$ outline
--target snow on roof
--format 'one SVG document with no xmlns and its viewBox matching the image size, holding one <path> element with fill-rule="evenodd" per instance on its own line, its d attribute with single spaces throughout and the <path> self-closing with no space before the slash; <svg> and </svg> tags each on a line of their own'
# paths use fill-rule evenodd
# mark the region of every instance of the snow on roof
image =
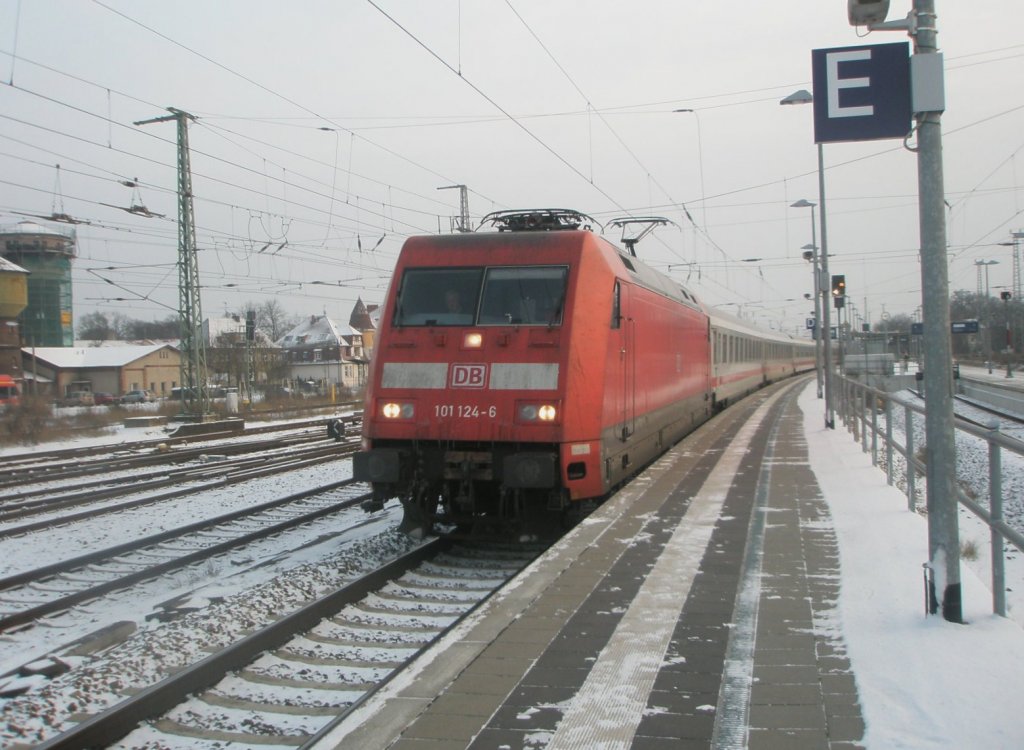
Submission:
<svg viewBox="0 0 1024 750">
<path fill-rule="evenodd" d="M 206 341 L 208 345 L 213 345 L 220 336 L 236 334 L 244 334 L 246 329 L 246 322 L 244 318 L 239 316 L 237 317 L 228 316 L 216 318 L 208 318 L 203 321 L 204 331 L 206 335 Z"/>
<path fill-rule="evenodd" d="M 52 235 L 67 238 L 74 238 L 74 230 L 47 226 L 31 220 L 25 220 L 12 225 L 0 226 L 0 234 L 4 235 L 23 234 L 37 234 Z"/>
<path fill-rule="evenodd" d="M 0 257 L 0 271 L 5 272 L 18 272 L 28 274 L 29 272 L 25 269 L 10 261 L 4 258 Z"/>
<path fill-rule="evenodd" d="M 325 315 L 307 317 L 275 343 L 284 348 L 309 347 L 318 344 L 327 344 L 338 343 L 344 337 L 361 336 L 361 332 L 350 326 L 340 326 Z"/>
<path fill-rule="evenodd" d="M 34 354 L 37 359 L 62 369 L 87 368 L 122 367 L 163 348 L 175 348 L 167 344 L 155 344 L 153 345 L 135 345 L 104 347 L 38 347 L 34 349 L 30 347 L 22 348 L 23 352 L 30 355 Z"/>
</svg>

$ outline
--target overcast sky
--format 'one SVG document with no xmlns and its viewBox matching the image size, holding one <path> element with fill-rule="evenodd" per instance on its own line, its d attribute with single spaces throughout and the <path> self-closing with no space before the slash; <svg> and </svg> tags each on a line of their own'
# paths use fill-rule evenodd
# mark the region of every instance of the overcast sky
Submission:
<svg viewBox="0 0 1024 750">
<path fill-rule="evenodd" d="M 802 335 L 811 275 L 800 248 L 812 241 L 809 210 L 789 207 L 797 199 L 819 200 L 811 106 L 780 107 L 779 100 L 798 89 L 811 89 L 811 49 L 907 41 L 904 32 L 878 32 L 862 38 L 848 25 L 844 0 L 799 0 L 779 4 L 644 0 L 630 4 L 605 0 L 329 0 L 286 3 L 263 1 L 0 0 L 0 226 L 58 211 L 80 219 L 74 293 L 75 317 L 99 310 L 147 319 L 167 317 L 177 309 L 175 123 L 132 125 L 178 107 L 198 117 L 189 130 L 204 315 L 217 316 L 272 297 L 293 313 L 347 317 L 356 298 L 380 303 L 401 242 L 409 235 L 448 231 L 459 207 L 458 192 L 437 187 L 465 183 L 474 224 L 490 210 L 566 206 L 605 222 L 625 214 L 663 216 L 673 221 L 638 246 L 641 258 L 686 283 L 708 303 Z M 945 55 L 947 109 L 943 121 L 951 289 L 976 289 L 977 260 L 999 260 L 988 268 L 991 288 L 1012 285 L 1010 231 L 1022 229 L 1019 152 L 1024 146 L 1024 10 L 1018 0 L 937 1 L 940 46 Z M 886 314 L 912 314 L 920 304 L 916 157 L 897 140 L 824 146 L 831 272 L 844 274 L 856 309 L 875 323 Z M 904 17 L 911 1 L 893 0 L 890 18 Z M 134 205 L 166 216 L 149 218 L 123 210 Z"/>
</svg>

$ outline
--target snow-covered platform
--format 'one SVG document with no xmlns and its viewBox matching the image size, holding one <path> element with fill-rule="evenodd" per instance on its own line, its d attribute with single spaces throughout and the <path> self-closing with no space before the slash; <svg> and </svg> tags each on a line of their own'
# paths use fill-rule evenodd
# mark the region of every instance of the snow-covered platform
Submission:
<svg viewBox="0 0 1024 750">
<path fill-rule="evenodd" d="M 825 431 L 813 390 L 790 384 L 749 398 L 685 440 L 570 533 L 479 612 L 431 649 L 419 663 L 318 738 L 315 747 L 401 750 L 587 748 L 753 748 L 958 747 L 958 726 L 977 722 L 965 735 L 993 747 L 1011 747 L 1024 729 L 1024 719 L 992 690 L 966 706 L 943 702 L 942 682 L 963 701 L 962 678 L 975 690 L 996 667 L 1004 684 L 999 694 L 1010 695 L 1023 684 L 1017 658 L 1024 655 L 1024 632 L 1013 622 L 981 614 L 981 631 L 923 616 L 920 558 L 907 557 L 927 550 L 927 535 L 899 544 L 881 527 L 870 544 L 862 538 L 851 559 L 872 582 L 840 572 L 840 545 L 828 497 L 841 496 L 857 526 L 861 507 L 882 522 L 917 535 L 924 527 L 877 468 L 850 468 L 849 461 L 811 461 L 807 436 L 830 446 L 848 445 L 851 462 L 863 461 L 857 446 L 841 429 Z M 953 650 L 971 651 L 981 638 L 984 662 L 949 673 Z M 859 663 L 846 640 L 850 619 L 863 657 Z M 870 503 L 882 494 L 893 518 Z M 825 480 L 846 485 L 823 493 Z"/>
</svg>

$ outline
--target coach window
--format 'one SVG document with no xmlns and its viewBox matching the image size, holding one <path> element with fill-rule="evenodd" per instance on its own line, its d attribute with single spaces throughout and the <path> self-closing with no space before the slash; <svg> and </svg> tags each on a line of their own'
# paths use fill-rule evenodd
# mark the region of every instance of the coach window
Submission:
<svg viewBox="0 0 1024 750">
<path fill-rule="evenodd" d="M 495 267 L 487 269 L 484 278 L 479 320 L 479 325 L 559 325 L 563 318 L 568 268 L 564 266 L 518 266 L 514 267 Z"/>
<path fill-rule="evenodd" d="M 483 272 L 482 268 L 410 268 L 404 272 L 393 318 L 395 326 L 439 326 L 472 325 L 475 319 Z"/>
</svg>

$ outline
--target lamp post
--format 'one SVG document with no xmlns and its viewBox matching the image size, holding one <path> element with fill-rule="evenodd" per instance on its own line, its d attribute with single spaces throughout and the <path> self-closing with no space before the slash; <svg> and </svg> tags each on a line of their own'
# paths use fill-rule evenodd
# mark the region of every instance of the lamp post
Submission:
<svg viewBox="0 0 1024 750">
<path fill-rule="evenodd" d="M 1011 231 L 1012 242 L 999 242 L 998 245 L 1003 246 L 1007 246 L 1012 248 L 1012 283 L 1010 288 L 1012 297 L 1019 302 L 1022 298 L 1023 292 L 1021 278 L 1021 259 L 1020 250 L 1021 242 L 1024 241 L 1024 231 Z M 1009 345 L 1012 352 L 1016 349 L 1012 340 Z M 1019 339 L 1020 324 L 1018 326 L 1016 336 Z"/>
<path fill-rule="evenodd" d="M 982 267 L 984 267 L 985 277 L 985 298 L 984 302 L 985 310 L 986 333 L 985 337 L 986 345 L 986 353 L 988 373 L 993 374 L 992 353 L 992 336 L 991 323 L 992 319 L 991 310 L 989 303 L 990 296 L 989 277 L 989 266 L 1000 263 L 996 260 L 976 260 L 975 265 L 980 273 Z"/>
<path fill-rule="evenodd" d="M 696 119 L 697 129 L 698 151 L 698 163 L 701 194 L 701 204 L 702 220 L 704 231 L 707 232 L 707 226 L 704 178 L 702 151 L 702 142 L 700 120 L 699 116 L 696 110 L 687 108 L 673 110 L 674 113 L 692 113 Z"/>
<path fill-rule="evenodd" d="M 830 306 L 825 299 L 822 306 L 823 316 L 822 326 L 824 330 L 823 347 L 826 412 L 825 417 L 825 428 L 834 428 L 831 367 L 831 333 Z M 817 143 L 819 201 L 821 209 L 819 216 L 821 227 L 821 250 L 820 257 L 821 274 L 825 279 L 829 279 L 826 209 L 826 198 L 824 176 L 823 149 L 822 143 Z M 781 105 L 809 104 L 813 102 L 813 95 L 802 89 L 780 100 Z M 803 200 L 795 202 L 792 207 L 805 207 L 811 203 Z M 819 295 L 823 293 L 822 285 L 819 279 L 815 293 Z M 812 210 L 812 226 L 814 222 Z"/>
<path fill-rule="evenodd" d="M 802 246 L 804 260 L 811 260 L 812 266 L 812 283 L 814 306 L 814 319 L 815 325 L 813 332 L 815 343 L 817 397 L 821 399 L 823 395 L 823 379 L 821 349 L 822 338 L 821 333 L 821 298 L 817 292 L 820 277 L 818 265 L 817 247 L 816 242 Z M 812 239 L 814 234 L 813 204 L 811 204 L 812 210 Z"/>
<path fill-rule="evenodd" d="M 829 301 L 822 297 L 826 291 L 822 280 L 828 278 L 827 261 L 827 245 L 824 232 L 825 228 L 824 210 L 820 217 L 822 224 L 822 241 L 820 257 L 820 269 L 816 275 L 814 289 L 816 308 L 821 310 L 820 335 L 822 340 L 823 360 L 822 364 L 825 402 L 825 427 L 830 429 L 834 427 L 834 419 L 832 403 L 831 342 L 831 321 Z M 796 208 L 811 208 L 812 245 L 817 246 L 816 222 L 814 209 L 818 204 L 801 198 L 790 206 Z"/>
<path fill-rule="evenodd" d="M 1004 303 L 1004 314 L 1006 329 L 1006 378 L 1012 378 L 1011 361 L 1012 347 L 1011 330 L 1009 312 L 1009 302 L 1011 298 L 1011 293 L 1007 291 L 1002 291 L 1001 296 Z"/>
</svg>

